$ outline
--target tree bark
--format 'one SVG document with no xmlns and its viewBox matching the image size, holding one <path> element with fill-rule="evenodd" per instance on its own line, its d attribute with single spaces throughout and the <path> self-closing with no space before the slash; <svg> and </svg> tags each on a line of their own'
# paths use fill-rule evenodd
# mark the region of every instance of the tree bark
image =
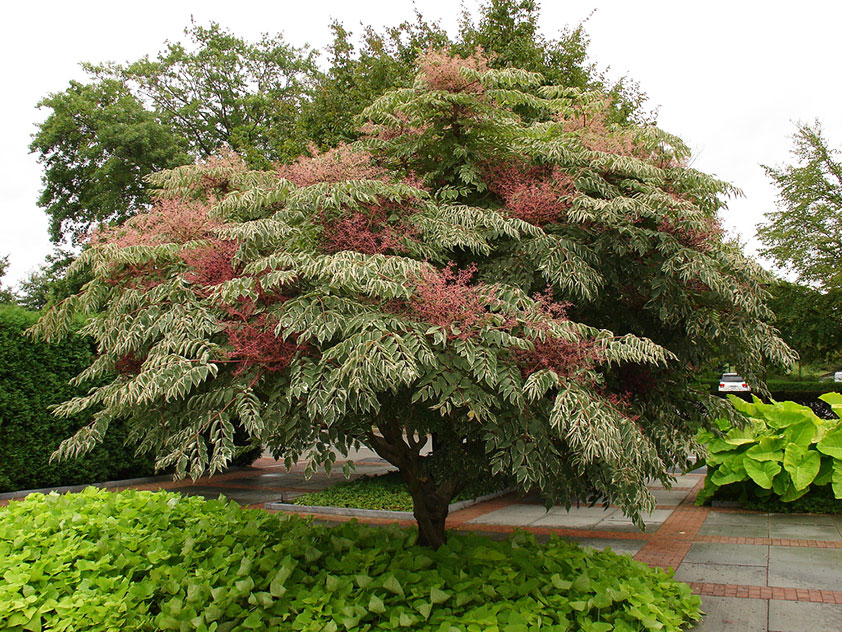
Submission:
<svg viewBox="0 0 842 632">
<path fill-rule="evenodd" d="M 446 542 L 447 538 L 445 527 L 449 504 L 459 487 L 458 480 L 446 481 L 438 485 L 424 469 L 423 458 L 419 453 L 426 441 L 426 436 L 417 440 L 412 436 L 405 436 L 400 428 L 393 424 L 379 423 L 377 427 L 381 434 L 368 433 L 369 446 L 379 455 L 398 468 L 408 487 L 413 501 L 413 511 L 419 531 L 419 544 L 436 549 Z"/>
</svg>

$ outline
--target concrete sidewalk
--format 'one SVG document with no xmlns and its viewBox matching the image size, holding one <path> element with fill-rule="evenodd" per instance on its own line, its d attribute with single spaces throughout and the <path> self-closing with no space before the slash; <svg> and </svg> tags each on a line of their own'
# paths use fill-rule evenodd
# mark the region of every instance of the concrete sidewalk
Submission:
<svg viewBox="0 0 842 632">
<path fill-rule="evenodd" d="M 657 499 L 657 507 L 645 520 L 648 529 L 641 533 L 617 508 L 555 507 L 548 512 L 537 499 L 522 499 L 511 493 L 450 514 L 448 527 L 503 537 L 517 527 L 545 538 L 554 533 L 595 548 L 610 548 L 650 565 L 675 569 L 675 578 L 688 583 L 702 598 L 706 618 L 692 630 L 696 632 L 842 632 L 842 516 L 769 514 L 694 506 L 695 497 L 703 482 L 703 473 L 699 471 L 680 476 L 670 491 L 655 483 L 650 488 Z M 266 502 L 287 501 L 303 493 L 323 489 L 343 480 L 341 463 L 332 477 L 320 473 L 306 480 L 304 462 L 290 469 L 266 456 L 249 468 L 191 482 L 158 482 L 131 486 L 140 489 L 166 489 L 212 498 L 221 494 L 243 505 L 262 508 Z M 394 469 L 371 452 L 355 454 L 356 470 L 352 477 L 382 473 Z M 363 522 L 378 524 L 394 521 L 386 519 L 359 519 Z M 334 521 L 351 519 L 342 516 L 318 517 Z"/>
</svg>

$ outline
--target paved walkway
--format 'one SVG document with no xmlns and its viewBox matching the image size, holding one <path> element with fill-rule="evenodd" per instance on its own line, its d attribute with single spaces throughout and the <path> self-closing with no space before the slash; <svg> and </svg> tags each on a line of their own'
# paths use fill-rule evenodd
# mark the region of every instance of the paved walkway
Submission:
<svg viewBox="0 0 842 632">
<path fill-rule="evenodd" d="M 450 528 L 486 533 L 494 537 L 503 537 L 517 527 L 542 537 L 557 534 L 595 548 L 610 548 L 653 566 L 676 569 L 675 578 L 689 583 L 702 598 L 706 617 L 692 632 L 842 632 L 842 516 L 784 515 L 694 506 L 695 497 L 703 482 L 703 473 L 697 471 L 679 477 L 670 491 L 657 484 L 650 487 L 657 499 L 657 508 L 646 518 L 647 532 L 641 532 L 615 508 L 553 507 L 548 513 L 539 501 L 510 494 L 452 513 L 447 521 Z M 331 478 L 321 473 L 308 480 L 304 475 L 305 464 L 298 464 L 289 471 L 271 458 L 261 458 L 250 468 L 219 475 L 193 483 L 159 482 L 132 486 L 143 489 L 168 489 L 215 498 L 221 493 L 244 506 L 261 507 L 272 501 L 287 501 L 300 494 L 325 488 L 342 479 L 341 468 Z M 355 458 L 357 466 L 352 478 L 385 472 L 392 468 L 372 453 L 362 453 Z M 392 521 L 386 519 L 359 519 L 363 522 L 379 524 Z M 331 515 L 330 521 L 350 519 Z"/>
</svg>

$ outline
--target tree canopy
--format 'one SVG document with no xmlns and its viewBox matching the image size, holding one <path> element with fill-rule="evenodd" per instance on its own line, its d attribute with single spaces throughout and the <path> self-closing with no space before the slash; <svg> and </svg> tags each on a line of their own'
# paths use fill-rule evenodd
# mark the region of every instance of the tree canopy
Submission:
<svg viewBox="0 0 842 632">
<path fill-rule="evenodd" d="M 775 315 L 774 324 L 781 333 L 782 339 L 799 354 L 799 362 L 809 364 L 835 362 L 842 360 L 842 289 L 835 288 L 827 291 L 821 291 L 811 287 L 780 280 L 772 285 L 769 306 Z"/>
<path fill-rule="evenodd" d="M 360 141 L 301 158 L 289 165 L 256 172 L 233 152 L 153 175 L 156 205 L 121 225 L 99 231 L 71 269 L 92 275 L 82 290 L 46 313 L 34 331 L 48 340 L 63 335 L 75 313 L 94 315 L 82 331 L 96 339 L 100 355 L 78 379 L 114 377 L 103 386 L 58 407 L 61 416 L 95 409 L 95 421 L 61 446 L 62 456 L 80 454 L 101 440 L 112 419 L 127 418 L 135 441 L 181 475 L 217 471 L 232 458 L 234 421 L 288 463 L 307 453 L 313 467 L 334 463 L 334 451 L 366 444 L 400 469 L 412 494 L 422 543 L 441 545 L 448 502 L 471 477 L 508 476 L 521 490 L 538 489 L 549 502 L 600 501 L 615 503 L 634 518 L 655 506 L 646 479 L 668 480 L 671 465 L 685 462 L 698 428 L 726 405 L 690 384 L 695 372 L 726 348 L 753 379 L 764 359 L 786 364 L 793 355 L 768 324 L 762 270 L 721 238 L 717 217 L 730 186 L 686 166 L 688 152 L 682 141 L 651 126 L 611 124 L 604 93 L 544 84 L 542 75 L 522 70 L 490 68 L 488 58 L 428 50 L 421 58 L 414 82 L 375 99 L 363 112 Z M 431 454 L 421 454 L 428 434 L 436 437 Z"/>
<path fill-rule="evenodd" d="M 335 38 L 327 51 L 327 70 L 318 70 L 313 51 L 288 44 L 279 34 L 250 43 L 212 22 L 208 27 L 192 25 L 185 31 L 187 42 L 166 42 L 162 52 L 133 62 L 83 65 L 91 77 L 88 83 L 71 82 L 66 90 L 48 96 L 39 103 L 49 114 L 37 130 L 30 147 L 44 166 L 44 188 L 38 202 L 50 218 L 50 238 L 56 243 L 81 241 L 92 227 L 104 222 L 122 222 L 150 202 L 144 175 L 212 156 L 222 145 L 235 149 L 251 168 L 266 169 L 273 161 L 288 163 L 303 154 L 311 141 L 323 149 L 359 138 L 355 119 L 371 101 L 393 87 L 407 87 L 413 82 L 415 57 L 428 48 L 450 47 L 466 56 L 479 47 L 488 52 L 490 68 L 519 67 L 543 73 L 549 83 L 604 90 L 613 96 L 612 116 L 617 120 L 644 116 L 640 107 L 645 97 L 630 82 L 608 83 L 586 59 L 587 39 L 581 28 L 562 31 L 557 39 L 544 38 L 537 28 L 538 6 L 533 0 L 492 0 L 480 6 L 477 25 L 467 13 L 455 38 L 421 16 L 381 32 L 365 27 L 359 41 L 339 22 L 331 26 Z"/>
<path fill-rule="evenodd" d="M 842 167 L 837 150 L 830 146 L 819 123 L 800 124 L 794 137 L 793 155 L 797 163 L 780 167 L 764 167 L 778 190 L 778 209 L 766 214 L 767 222 L 758 227 L 758 237 L 764 245 L 761 254 L 770 257 L 779 268 L 795 273 L 801 282 L 825 289 L 842 288 L 842 188 Z"/>
<path fill-rule="evenodd" d="M 0 257 L 0 304 L 11 303 L 15 301 L 15 294 L 7 287 L 3 287 L 3 277 L 5 276 L 8 266 L 8 255 Z"/>
</svg>

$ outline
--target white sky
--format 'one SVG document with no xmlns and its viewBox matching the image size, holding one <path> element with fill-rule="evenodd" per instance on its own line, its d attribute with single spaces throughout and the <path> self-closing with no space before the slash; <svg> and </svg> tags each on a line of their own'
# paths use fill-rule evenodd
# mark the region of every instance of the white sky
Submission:
<svg viewBox="0 0 842 632">
<path fill-rule="evenodd" d="M 795 121 L 821 120 L 831 140 L 842 146 L 842 87 L 838 79 L 842 48 L 842 3 L 817 0 L 793 2 L 743 0 L 692 2 L 672 0 L 544 0 L 541 21 L 544 34 L 553 38 L 565 25 L 575 25 L 597 9 L 585 26 L 591 38 L 590 58 L 615 78 L 625 74 L 638 81 L 659 111 L 659 126 L 687 141 L 695 152 L 694 166 L 736 184 L 746 197 L 732 201 L 724 217 L 726 228 L 739 233 L 753 253 L 755 226 L 774 205 L 775 193 L 759 165 L 787 162 Z M 38 267 L 50 250 L 46 215 L 35 205 L 40 189 L 41 168 L 27 149 L 35 124 L 45 116 L 33 107 L 46 94 L 63 90 L 71 78 L 84 80 L 79 62 L 126 61 L 159 52 L 165 39 L 179 40 L 192 15 L 199 24 L 216 21 L 236 34 L 251 39 L 263 32 L 282 32 L 290 44 L 323 47 L 330 42 L 329 21 L 335 17 L 358 34 L 360 22 L 380 27 L 413 18 L 411 0 L 325 0 L 257 2 L 251 0 L 194 2 L 149 0 L 139 3 L 84 0 L 69 1 L 7 2 L 0 25 L 1 86 L 0 111 L 4 127 L 0 150 L 0 256 L 10 255 L 9 283 L 16 282 Z M 418 0 L 417 6 L 427 19 L 437 19 L 453 34 L 461 8 L 452 0 Z M 466 5 L 473 10 L 477 0 L 466 0 Z"/>
</svg>

